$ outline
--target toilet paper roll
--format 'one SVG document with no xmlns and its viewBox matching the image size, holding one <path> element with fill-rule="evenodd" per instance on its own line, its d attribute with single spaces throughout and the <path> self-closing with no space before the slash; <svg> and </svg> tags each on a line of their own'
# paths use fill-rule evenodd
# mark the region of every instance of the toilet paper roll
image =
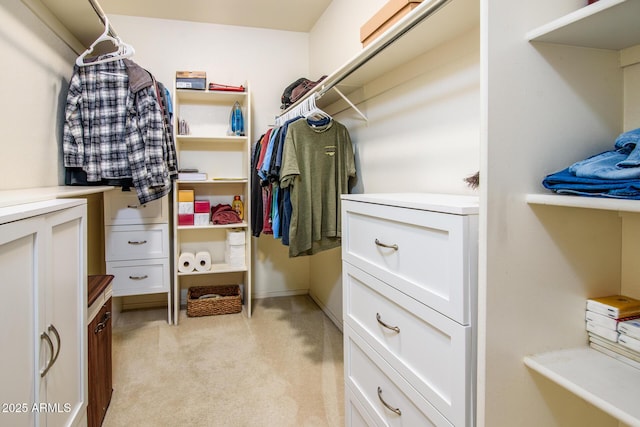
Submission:
<svg viewBox="0 0 640 427">
<path fill-rule="evenodd" d="M 192 272 L 195 268 L 196 261 L 195 258 L 195 254 L 191 252 L 182 252 L 179 257 L 178 268 L 179 272 L 185 273 Z"/>
<path fill-rule="evenodd" d="M 200 272 L 209 271 L 211 268 L 211 254 L 207 251 L 200 251 L 195 254 L 195 269 Z"/>
</svg>

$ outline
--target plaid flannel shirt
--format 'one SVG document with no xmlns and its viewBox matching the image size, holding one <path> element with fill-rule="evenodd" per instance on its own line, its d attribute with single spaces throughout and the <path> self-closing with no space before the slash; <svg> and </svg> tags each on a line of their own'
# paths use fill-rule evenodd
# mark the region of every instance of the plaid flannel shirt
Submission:
<svg viewBox="0 0 640 427">
<path fill-rule="evenodd" d="M 141 204 L 146 203 L 166 195 L 171 187 L 171 169 L 177 169 L 177 165 L 169 165 L 167 151 L 175 147 L 172 143 L 168 148 L 164 130 L 163 115 L 157 100 L 151 77 L 147 72 L 148 82 L 131 82 L 127 67 L 121 59 L 82 67 L 76 66 L 70 82 L 67 101 L 63 140 L 64 166 L 69 167 L 81 167 L 87 174 L 87 182 L 98 182 L 104 179 L 131 178 Z"/>
</svg>

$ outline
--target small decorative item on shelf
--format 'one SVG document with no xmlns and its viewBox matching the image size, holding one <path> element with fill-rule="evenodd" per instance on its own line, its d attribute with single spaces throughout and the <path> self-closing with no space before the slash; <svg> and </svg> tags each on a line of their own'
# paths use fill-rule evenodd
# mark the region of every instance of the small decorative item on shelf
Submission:
<svg viewBox="0 0 640 427">
<path fill-rule="evenodd" d="M 190 131 L 189 126 L 186 120 L 182 119 L 180 119 L 178 123 L 178 135 L 189 135 Z"/>
<path fill-rule="evenodd" d="M 242 110 L 240 104 L 236 101 L 233 106 L 230 115 L 229 124 L 230 134 L 237 136 L 244 136 L 244 123 Z"/>
<path fill-rule="evenodd" d="M 209 82 L 209 90 L 212 91 L 225 91 L 240 92 L 244 92 L 245 90 L 244 86 L 240 85 L 241 86 L 233 86 L 215 83 L 211 82 L 210 84 Z"/>
<path fill-rule="evenodd" d="M 588 3 L 589 5 L 594 3 L 598 1 L 599 0 L 588 0 Z"/>
<path fill-rule="evenodd" d="M 244 205 L 239 195 L 236 195 L 231 205 L 233 210 L 236 212 L 241 220 L 244 218 Z"/>
</svg>

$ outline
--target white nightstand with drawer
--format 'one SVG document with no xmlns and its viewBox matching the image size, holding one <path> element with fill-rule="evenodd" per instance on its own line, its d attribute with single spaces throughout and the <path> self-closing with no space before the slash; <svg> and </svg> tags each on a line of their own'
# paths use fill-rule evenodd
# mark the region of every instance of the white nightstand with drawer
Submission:
<svg viewBox="0 0 640 427">
<path fill-rule="evenodd" d="M 475 196 L 420 194 L 376 194 L 344 195 L 342 199 L 343 317 L 344 321 L 346 410 L 354 419 L 367 418 L 384 425 L 474 426 L 474 412 L 476 361 L 476 326 L 478 202 Z"/>
<path fill-rule="evenodd" d="M 169 214 L 168 196 L 145 204 L 139 204 L 136 193 L 116 189 L 104 194 L 105 245 L 106 273 L 114 276 L 112 284 L 114 297 L 163 293 L 167 293 L 167 321 L 172 324 L 170 257 Z"/>
</svg>

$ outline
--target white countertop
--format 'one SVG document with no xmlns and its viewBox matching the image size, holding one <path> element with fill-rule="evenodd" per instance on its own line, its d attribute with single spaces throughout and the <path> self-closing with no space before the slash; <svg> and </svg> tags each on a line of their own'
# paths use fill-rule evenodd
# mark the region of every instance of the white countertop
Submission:
<svg viewBox="0 0 640 427">
<path fill-rule="evenodd" d="M 478 196 L 470 195 L 441 194 L 435 193 L 366 193 L 364 194 L 346 194 L 342 195 L 342 200 L 347 200 L 385 205 L 440 212 L 464 215 L 471 215 L 478 214 L 479 208 Z"/>
</svg>

